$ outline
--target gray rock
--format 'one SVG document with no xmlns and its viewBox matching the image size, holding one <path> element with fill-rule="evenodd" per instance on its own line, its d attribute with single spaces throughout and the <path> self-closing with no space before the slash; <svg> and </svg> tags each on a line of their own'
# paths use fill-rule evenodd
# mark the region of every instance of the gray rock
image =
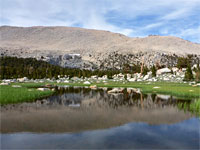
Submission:
<svg viewBox="0 0 200 150">
<path fill-rule="evenodd" d="M 37 90 L 42 91 L 49 91 L 51 89 L 47 88 L 37 88 Z"/>
<path fill-rule="evenodd" d="M 136 80 L 136 78 L 131 78 L 129 79 L 128 80 L 128 81 L 133 82 L 137 81 Z"/>
<path fill-rule="evenodd" d="M 64 83 L 69 83 L 69 80 L 65 80 Z"/>
<path fill-rule="evenodd" d="M 0 85 L 10 85 L 10 83 L 8 83 L 2 82 L 4 83 L 0 83 Z"/>
<path fill-rule="evenodd" d="M 12 85 L 12 87 L 19 88 L 23 86 L 17 85 Z"/>
<path fill-rule="evenodd" d="M 88 81 L 86 81 L 82 84 L 92 84 Z"/>
<path fill-rule="evenodd" d="M 167 73 L 171 73 L 171 70 L 168 68 L 163 68 L 158 70 L 157 70 L 156 74 L 159 75 L 161 75 Z"/>
<path fill-rule="evenodd" d="M 164 95 L 158 94 L 157 97 L 162 99 L 167 100 L 172 96 L 168 95 Z"/>
</svg>

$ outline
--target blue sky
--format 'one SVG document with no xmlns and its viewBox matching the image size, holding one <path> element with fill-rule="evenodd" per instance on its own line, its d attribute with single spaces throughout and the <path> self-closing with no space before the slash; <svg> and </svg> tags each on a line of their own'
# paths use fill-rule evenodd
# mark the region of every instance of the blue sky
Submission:
<svg viewBox="0 0 200 150">
<path fill-rule="evenodd" d="M 193 42 L 200 43 L 200 0 L 0 0 L 1 13 L 0 18 L 0 25 L 23 26 L 67 26 L 80 27 L 92 29 L 108 30 L 108 31 L 120 33 L 132 37 L 144 37 L 150 35 L 170 35 L 180 37 Z"/>
</svg>

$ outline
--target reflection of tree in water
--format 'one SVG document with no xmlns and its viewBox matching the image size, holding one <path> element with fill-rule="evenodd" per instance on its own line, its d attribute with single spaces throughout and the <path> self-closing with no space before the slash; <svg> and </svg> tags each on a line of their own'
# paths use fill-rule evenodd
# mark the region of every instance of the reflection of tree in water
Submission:
<svg viewBox="0 0 200 150">
<path fill-rule="evenodd" d="M 192 102 L 189 100 L 183 100 L 175 99 L 174 97 L 170 96 L 164 99 L 158 95 L 154 94 L 139 94 L 134 92 L 128 93 L 126 89 L 123 90 L 123 93 L 109 94 L 108 95 L 107 90 L 99 89 L 94 90 L 89 88 L 79 87 L 57 87 L 56 90 L 56 94 L 47 100 L 51 103 L 49 104 L 67 105 L 65 106 L 72 104 L 80 104 L 88 100 L 92 99 L 95 100 L 91 102 L 87 102 L 88 106 L 95 105 L 101 106 L 104 105 L 108 105 L 109 107 L 116 108 L 123 106 L 128 107 L 133 107 L 133 106 L 144 109 L 163 108 L 167 106 L 177 106 L 177 104 L 179 108 L 183 107 L 186 108 Z"/>
<path fill-rule="evenodd" d="M 136 101 L 140 100 L 140 94 L 134 93 L 129 93 L 131 94 L 127 93 L 124 89 L 123 93 L 113 94 L 107 94 L 106 92 L 106 95 L 107 97 L 103 99 L 106 103 L 108 103 L 110 107 L 117 108 L 121 106 L 125 106 L 129 107 L 134 106 Z"/>
<path fill-rule="evenodd" d="M 54 104 L 66 105 L 66 106 L 70 104 L 76 104 L 81 103 L 81 101 L 87 98 L 91 98 L 98 94 L 98 92 L 96 91 L 91 90 L 90 88 L 78 87 L 56 87 L 55 90 L 56 91 L 55 94 L 47 99 L 50 103 L 51 104 L 53 105 Z"/>
</svg>

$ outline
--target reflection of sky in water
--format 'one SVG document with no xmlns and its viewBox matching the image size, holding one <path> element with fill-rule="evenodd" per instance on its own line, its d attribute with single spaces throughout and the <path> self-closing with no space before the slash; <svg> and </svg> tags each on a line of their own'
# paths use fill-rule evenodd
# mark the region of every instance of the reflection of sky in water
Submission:
<svg viewBox="0 0 200 150">
<path fill-rule="evenodd" d="M 79 133 L 53 134 L 37 134 L 27 133 L 5 134 L 1 134 L 2 148 L 13 148 L 17 149 L 26 148 L 38 148 L 42 149 L 46 148 L 49 149 L 60 148 L 58 149 L 67 148 L 114 148 L 147 148 L 160 148 L 165 149 L 169 148 L 194 149 L 199 149 L 199 142 L 200 138 L 199 133 L 200 120 L 196 118 L 192 118 L 183 122 L 171 125 L 149 125 L 145 123 L 129 123 L 122 126 L 103 130 L 88 131 Z"/>
</svg>

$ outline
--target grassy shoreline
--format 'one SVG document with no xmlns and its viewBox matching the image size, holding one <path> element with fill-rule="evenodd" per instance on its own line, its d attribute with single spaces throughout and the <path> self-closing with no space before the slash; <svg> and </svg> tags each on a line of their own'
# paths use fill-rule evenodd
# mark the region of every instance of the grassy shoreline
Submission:
<svg viewBox="0 0 200 150">
<path fill-rule="evenodd" d="M 79 86 L 86 86 L 95 85 L 98 87 L 104 87 L 113 88 L 117 87 L 128 88 L 140 88 L 143 94 L 144 93 L 149 93 L 162 94 L 176 96 L 180 98 L 200 98 L 200 87 L 194 87 L 185 83 L 179 83 L 161 82 L 153 82 L 150 84 L 147 82 L 130 82 L 123 84 L 123 82 L 110 82 L 106 83 L 93 83 L 89 85 L 86 85 L 82 83 L 59 83 L 55 85 L 60 85 Z M 160 87 L 158 88 L 153 88 L 155 87 Z"/>
<path fill-rule="evenodd" d="M 129 88 L 127 87 L 140 88 L 143 94 L 144 93 L 149 93 L 162 94 L 175 96 L 181 98 L 190 98 L 200 99 L 200 87 L 194 87 L 185 83 L 180 83 L 160 82 L 153 82 L 150 84 L 147 82 L 128 82 L 124 84 L 123 82 L 113 82 L 111 81 L 107 83 L 100 82 L 102 83 L 98 83 L 94 82 L 93 83 L 88 85 L 81 83 L 56 83 L 52 82 L 40 83 L 30 83 L 32 82 L 26 83 L 13 83 L 10 85 L 0 85 L 0 104 L 7 104 L 25 102 L 29 102 L 45 97 L 52 95 L 54 92 L 50 90 L 48 91 L 39 91 L 32 87 L 37 87 L 47 85 L 45 84 L 50 84 L 56 86 L 60 85 L 65 86 L 63 85 L 72 86 L 86 86 L 95 85 L 98 87 L 108 87 L 112 88 L 116 87 L 120 87 Z M 11 86 L 14 85 L 20 85 L 21 87 L 16 88 Z M 159 88 L 154 88 L 157 87 Z"/>
<path fill-rule="evenodd" d="M 38 99 L 40 99 L 49 96 L 53 94 L 53 91 L 49 90 L 50 91 L 38 91 L 37 89 L 31 88 L 30 89 L 28 88 L 29 86 L 24 85 L 20 87 L 12 87 L 12 85 L 20 85 L 18 84 L 13 84 L 11 85 L 0 85 L 0 104 L 2 105 L 6 104 L 10 104 L 26 102 L 32 102 Z"/>
</svg>

